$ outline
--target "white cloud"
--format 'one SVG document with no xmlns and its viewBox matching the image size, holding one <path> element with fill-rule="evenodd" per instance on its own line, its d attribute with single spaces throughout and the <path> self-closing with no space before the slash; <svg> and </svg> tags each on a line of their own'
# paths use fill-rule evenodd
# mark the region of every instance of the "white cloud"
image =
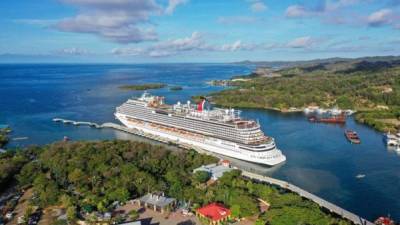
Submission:
<svg viewBox="0 0 400 225">
<path fill-rule="evenodd" d="M 207 45 L 200 33 L 196 31 L 191 34 L 191 36 L 183 38 L 173 39 L 161 42 L 148 47 L 146 49 L 134 48 L 128 47 L 130 48 L 117 48 L 112 50 L 113 54 L 124 56 L 143 55 L 153 57 L 162 57 L 179 54 L 179 53 L 191 51 L 199 51 L 208 50 L 212 51 L 214 50 L 212 46 Z"/>
<path fill-rule="evenodd" d="M 159 57 L 164 57 L 173 55 L 177 55 L 181 54 L 185 52 L 204 51 L 213 52 L 240 51 L 251 50 L 255 49 L 258 45 L 248 44 L 242 43 L 242 40 L 238 40 L 230 44 L 216 45 L 212 45 L 207 43 L 204 39 L 203 35 L 198 32 L 193 32 L 190 36 L 182 38 L 168 40 L 155 44 L 144 49 L 141 48 L 131 47 L 116 48 L 111 51 L 112 54 L 122 56 L 135 56 L 142 55 L 140 56 Z"/>
<path fill-rule="evenodd" d="M 255 1 L 257 2 L 253 2 L 250 7 L 253 12 L 262 12 L 266 10 L 267 10 L 268 6 L 267 8 L 266 4 L 260 1 Z"/>
<path fill-rule="evenodd" d="M 288 42 L 286 46 L 290 48 L 309 48 L 316 43 L 316 40 L 315 40 L 308 36 L 304 36 L 306 37 L 300 37 L 293 40 L 289 42 Z"/>
<path fill-rule="evenodd" d="M 167 8 L 165 9 L 165 13 L 168 15 L 170 15 L 175 11 L 176 7 L 182 4 L 186 4 L 188 0 L 169 0 L 169 2 Z"/>
<path fill-rule="evenodd" d="M 36 19 L 16 19 L 12 22 L 24 24 L 37 26 L 42 27 L 47 27 L 56 23 L 58 21 L 54 20 Z"/>
<path fill-rule="evenodd" d="M 82 33 L 88 33 L 93 34 L 114 42 L 121 43 L 136 43 L 144 41 L 153 41 L 157 39 L 157 35 L 154 29 L 150 28 L 143 28 L 144 24 L 148 23 L 150 15 L 159 13 L 161 8 L 154 0 L 63 0 L 63 2 L 76 6 L 79 10 L 79 14 L 71 18 L 66 18 L 58 22 L 54 27 L 60 31 Z"/>
<path fill-rule="evenodd" d="M 306 10 L 306 8 L 300 5 L 291 5 L 286 9 L 285 16 L 291 18 L 305 17 L 311 14 Z"/>
<path fill-rule="evenodd" d="M 222 47 L 218 49 L 220 50 L 223 51 L 239 51 L 254 50 L 257 46 L 258 45 L 250 44 L 245 44 L 240 40 L 238 40 L 231 44 L 226 44 L 222 45 Z"/>
<path fill-rule="evenodd" d="M 89 51 L 85 49 L 73 47 L 71 48 L 65 48 L 54 51 L 55 54 L 60 55 L 73 55 L 77 56 L 90 54 L 89 53 Z"/>
<path fill-rule="evenodd" d="M 132 47 L 127 47 L 123 48 L 115 48 L 110 52 L 115 55 L 128 56 L 136 56 L 141 55 L 145 52 L 144 51 L 142 48 Z"/>
<path fill-rule="evenodd" d="M 387 24 L 390 24 L 393 20 L 393 11 L 389 9 L 382 9 L 375 12 L 374 12 L 368 16 L 367 21 L 370 26 L 379 26 Z"/>
</svg>

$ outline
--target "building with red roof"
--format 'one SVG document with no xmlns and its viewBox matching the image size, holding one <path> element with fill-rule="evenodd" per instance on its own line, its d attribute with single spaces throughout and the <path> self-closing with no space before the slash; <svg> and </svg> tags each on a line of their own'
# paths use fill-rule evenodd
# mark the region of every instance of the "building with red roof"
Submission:
<svg viewBox="0 0 400 225">
<path fill-rule="evenodd" d="M 231 212 L 230 210 L 224 207 L 224 205 L 217 203 L 212 203 L 208 205 L 207 205 L 196 210 L 197 215 L 200 217 L 208 219 L 212 225 L 220 224 L 221 222 L 226 220 L 230 218 Z"/>
</svg>

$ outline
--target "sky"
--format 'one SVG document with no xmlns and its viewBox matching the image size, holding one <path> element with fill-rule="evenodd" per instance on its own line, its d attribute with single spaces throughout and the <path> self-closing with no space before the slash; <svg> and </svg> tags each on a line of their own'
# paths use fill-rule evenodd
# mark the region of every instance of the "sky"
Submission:
<svg viewBox="0 0 400 225">
<path fill-rule="evenodd" d="M 337 57 L 345 57 L 349 58 L 382 55 L 400 55 L 400 0 L 304 0 L 300 1 L 286 0 L 0 0 L 0 62 L 107 62 L 136 63 L 159 62 L 233 62 L 245 60 L 260 61 L 287 61 Z"/>
</svg>

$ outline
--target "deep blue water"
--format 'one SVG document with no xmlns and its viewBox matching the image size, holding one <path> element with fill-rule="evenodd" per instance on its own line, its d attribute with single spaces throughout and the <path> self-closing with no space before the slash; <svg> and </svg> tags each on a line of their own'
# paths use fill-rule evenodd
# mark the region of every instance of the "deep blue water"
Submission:
<svg viewBox="0 0 400 225">
<path fill-rule="evenodd" d="M 86 127 L 68 126 L 51 122 L 52 118 L 57 117 L 102 123 L 111 121 L 115 122 L 113 115 L 115 108 L 130 97 L 142 93 L 135 91 L 123 91 L 117 88 L 121 85 L 152 82 L 160 82 L 184 87 L 182 91 L 171 91 L 167 88 L 151 91 L 153 94 L 164 95 L 169 103 L 179 101 L 184 102 L 193 95 L 204 94 L 222 89 L 218 87 L 211 87 L 204 82 L 211 79 L 225 79 L 234 75 L 248 73 L 253 68 L 239 65 L 221 64 L 147 64 L 143 65 L 0 65 L 0 124 L 9 124 L 13 129 L 12 138 L 27 137 L 29 139 L 12 141 L 8 147 L 25 146 L 31 144 L 44 144 L 59 140 L 67 136 L 74 140 L 123 139 L 141 139 L 134 136 L 108 129 L 99 130 Z M 242 162 L 235 162 L 253 170 L 289 181 L 334 203 L 371 220 L 381 215 L 389 214 L 400 221 L 400 156 L 387 150 L 383 144 L 381 134 L 363 125 L 355 123 L 352 117 L 348 119 L 346 126 L 342 127 L 334 125 L 308 123 L 302 114 L 284 114 L 262 110 L 244 110 L 243 115 L 250 118 L 259 119 L 265 133 L 275 138 L 278 146 L 287 157 L 287 163 L 276 168 L 266 168 Z M 358 131 L 362 141 L 362 145 L 350 145 L 342 134 L 347 127 Z M 357 174 L 366 174 L 364 179 L 356 179 Z"/>
</svg>

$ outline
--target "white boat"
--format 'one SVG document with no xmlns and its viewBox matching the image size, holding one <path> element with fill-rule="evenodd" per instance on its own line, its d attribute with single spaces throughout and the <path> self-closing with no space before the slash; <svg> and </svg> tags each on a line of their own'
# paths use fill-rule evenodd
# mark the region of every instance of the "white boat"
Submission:
<svg viewBox="0 0 400 225">
<path fill-rule="evenodd" d="M 318 106 L 309 106 L 305 108 L 304 108 L 303 112 L 306 114 L 311 114 L 316 112 L 319 108 Z"/>
<path fill-rule="evenodd" d="M 326 112 L 334 116 L 337 116 L 342 114 L 342 110 L 341 110 L 336 107 L 335 107 L 331 109 L 326 110 L 328 111 Z"/>
<path fill-rule="evenodd" d="M 178 103 L 174 105 L 168 105 L 164 103 L 164 97 L 152 96 L 146 92 L 139 98 L 131 99 L 116 108 L 115 117 L 127 127 L 137 129 L 145 133 L 157 136 L 179 144 L 183 144 L 193 146 L 211 152 L 242 160 L 260 164 L 272 166 L 283 162 L 287 159 L 276 146 L 273 138 L 265 136 L 261 129 L 260 125 L 257 121 L 244 119 L 240 117 L 240 110 L 230 109 L 211 108 L 207 101 L 203 100 L 198 104 L 191 104 L 189 100 L 186 104 Z"/>
<path fill-rule="evenodd" d="M 316 108 L 316 113 L 322 115 L 322 114 L 326 114 L 328 110 L 322 108 L 318 108 L 317 110 Z"/>
<path fill-rule="evenodd" d="M 400 133 L 395 134 L 391 134 L 390 132 L 384 134 L 384 140 L 387 146 L 394 147 L 398 147 L 399 149 L 400 143 Z"/>
</svg>

